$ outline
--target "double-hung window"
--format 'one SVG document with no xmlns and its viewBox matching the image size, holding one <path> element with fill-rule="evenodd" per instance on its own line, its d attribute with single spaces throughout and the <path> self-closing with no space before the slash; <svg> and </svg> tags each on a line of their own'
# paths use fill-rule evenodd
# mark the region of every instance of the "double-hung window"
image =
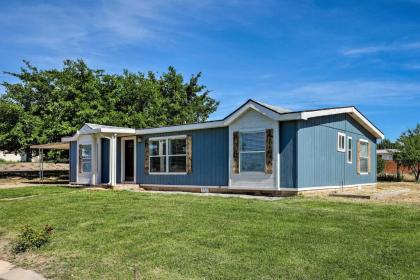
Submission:
<svg viewBox="0 0 420 280">
<path fill-rule="evenodd" d="M 360 140 L 360 160 L 359 158 L 360 164 L 360 174 L 367 174 L 369 171 L 369 158 L 368 149 L 369 151 L 368 144 L 369 146 L 368 141 L 364 140 Z"/>
<path fill-rule="evenodd" d="M 346 151 L 345 148 L 345 139 L 346 135 L 344 133 L 338 132 L 337 137 L 337 151 L 341 152 L 345 152 Z"/>
<path fill-rule="evenodd" d="M 353 153 L 353 144 L 352 137 L 348 137 L 347 140 L 347 162 L 351 164 L 352 163 Z"/>
<path fill-rule="evenodd" d="M 80 169 L 79 167 L 80 173 L 87 173 L 92 172 L 92 145 L 88 144 L 89 145 L 79 145 L 79 159 Z"/>
<path fill-rule="evenodd" d="M 186 151 L 186 137 L 184 136 L 182 137 L 177 137 L 158 139 L 155 140 L 151 139 L 149 143 L 149 151 L 150 173 L 186 173 L 186 162 L 187 158 Z"/>
<path fill-rule="evenodd" d="M 240 132 L 239 167 L 240 172 L 265 172 L 265 131 L 259 131 L 255 132 Z"/>
</svg>

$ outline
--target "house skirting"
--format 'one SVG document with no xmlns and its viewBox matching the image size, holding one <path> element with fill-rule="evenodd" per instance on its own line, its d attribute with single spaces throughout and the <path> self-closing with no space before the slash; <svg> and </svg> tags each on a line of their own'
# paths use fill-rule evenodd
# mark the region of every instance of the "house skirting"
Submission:
<svg viewBox="0 0 420 280">
<path fill-rule="evenodd" d="M 145 190 L 164 191 L 179 191 L 201 193 L 222 193 L 245 194 L 261 195 L 278 196 L 290 196 L 295 195 L 302 192 L 313 191 L 332 190 L 336 189 L 337 190 L 344 188 L 358 188 L 372 186 L 376 186 L 376 182 L 374 183 L 354 184 L 350 185 L 338 186 L 316 186 L 312 187 L 290 188 L 281 188 L 278 190 L 268 189 L 270 188 L 262 189 L 251 189 L 235 187 L 219 186 L 200 186 L 170 185 L 146 184 L 140 184 L 139 186 Z"/>
</svg>

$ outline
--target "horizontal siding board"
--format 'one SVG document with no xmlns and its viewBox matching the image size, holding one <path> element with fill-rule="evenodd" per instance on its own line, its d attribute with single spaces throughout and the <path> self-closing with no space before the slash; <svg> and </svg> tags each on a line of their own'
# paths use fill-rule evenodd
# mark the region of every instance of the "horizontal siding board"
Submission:
<svg viewBox="0 0 420 280">
<path fill-rule="evenodd" d="M 159 137 L 175 135 L 183 135 L 190 134 L 192 137 L 192 173 L 185 175 L 152 175 L 144 172 L 144 141 L 137 142 L 137 183 L 142 184 L 177 185 L 191 185 L 214 186 L 228 186 L 228 128 L 223 127 L 219 128 L 179 132 L 173 133 L 164 133 L 149 135 L 146 137 Z"/>
</svg>

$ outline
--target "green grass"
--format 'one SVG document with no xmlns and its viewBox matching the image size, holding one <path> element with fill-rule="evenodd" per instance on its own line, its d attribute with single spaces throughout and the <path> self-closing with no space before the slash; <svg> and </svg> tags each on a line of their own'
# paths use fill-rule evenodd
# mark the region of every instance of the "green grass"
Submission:
<svg viewBox="0 0 420 280">
<path fill-rule="evenodd" d="M 142 279 L 345 279 L 353 278 L 372 279 L 416 279 L 420 273 L 420 207 L 415 205 L 402 206 L 367 203 L 341 202 L 304 198 L 290 198 L 273 202 L 227 198 L 105 191 L 91 191 L 52 187 L 37 187 L 0 190 L 0 239 L 13 239 L 24 224 L 40 227 L 47 223 L 55 227 L 51 244 L 30 254 L 48 259 L 48 264 L 40 269 L 48 277 L 60 279 L 132 279 L 132 271 L 134 264 L 139 267 Z M 1 200 L 3 198 L 34 195 L 21 200 Z M 14 261 L 25 265 L 25 258 L 18 257 Z"/>
</svg>

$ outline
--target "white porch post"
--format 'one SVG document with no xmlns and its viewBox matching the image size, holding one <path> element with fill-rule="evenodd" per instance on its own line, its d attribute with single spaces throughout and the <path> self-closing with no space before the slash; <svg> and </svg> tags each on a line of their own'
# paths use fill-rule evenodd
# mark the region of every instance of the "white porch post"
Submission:
<svg viewBox="0 0 420 280">
<path fill-rule="evenodd" d="M 110 145 L 110 182 L 112 186 L 116 185 L 117 179 L 117 169 L 117 134 L 113 134 L 111 138 Z"/>
</svg>

